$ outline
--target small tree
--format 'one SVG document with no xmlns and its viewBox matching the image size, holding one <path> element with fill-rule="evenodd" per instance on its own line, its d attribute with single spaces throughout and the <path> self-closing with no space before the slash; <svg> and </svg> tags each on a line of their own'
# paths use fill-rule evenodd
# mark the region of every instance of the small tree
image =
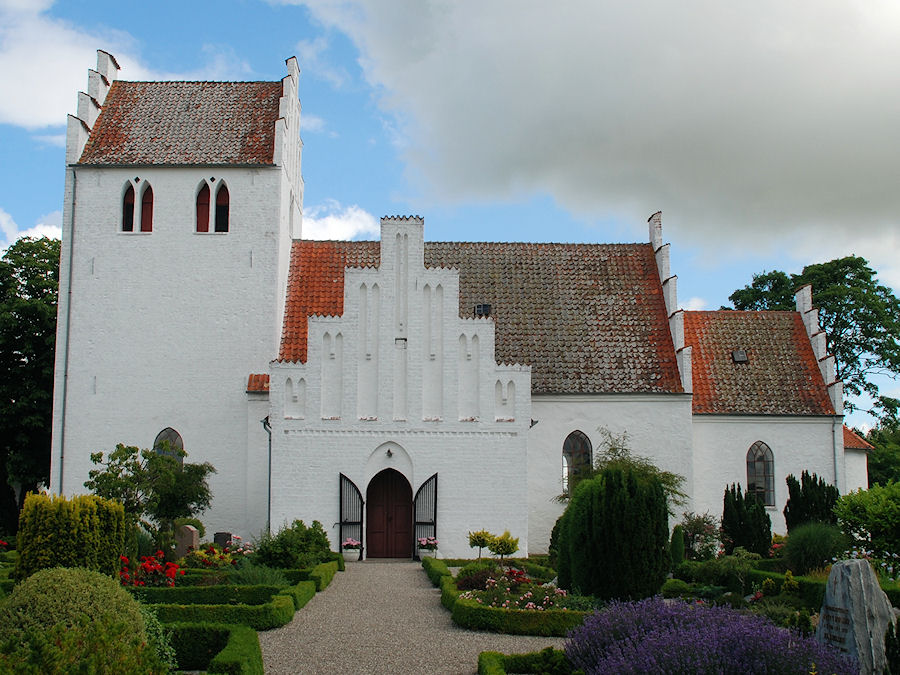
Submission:
<svg viewBox="0 0 900 675">
<path fill-rule="evenodd" d="M 473 548 L 478 547 L 478 558 L 480 561 L 482 554 L 482 549 L 489 546 L 491 542 L 496 536 L 486 530 L 480 530 L 482 531 L 469 532 L 468 535 L 469 546 Z"/>
<path fill-rule="evenodd" d="M 721 521 L 722 541 L 726 554 L 731 555 L 736 547 L 741 547 L 750 552 L 764 556 L 768 555 L 771 542 L 771 521 L 764 507 L 754 495 L 744 495 L 740 485 L 733 484 L 725 490 L 723 501 L 723 513 Z"/>
<path fill-rule="evenodd" d="M 836 487 L 828 484 L 814 473 L 802 471 L 800 483 L 792 474 L 787 476 L 786 480 L 789 496 L 783 512 L 789 534 L 797 526 L 810 522 L 836 524 L 837 520 L 833 510 L 840 496 Z"/>
<path fill-rule="evenodd" d="M 685 555 L 688 559 L 700 561 L 712 559 L 717 554 L 720 538 L 719 525 L 715 517 L 707 512 L 696 514 L 692 512 L 684 512 L 682 523 L 685 542 Z"/>
<path fill-rule="evenodd" d="M 500 556 L 501 564 L 505 556 L 513 555 L 518 549 L 519 538 L 513 538 L 508 530 L 501 535 L 492 537 L 488 545 L 488 549 L 492 554 Z"/>
<path fill-rule="evenodd" d="M 676 525 L 673 529 L 670 542 L 670 553 L 673 570 L 685 560 L 685 547 L 684 532 L 681 525 Z"/>
<path fill-rule="evenodd" d="M 663 487 L 658 477 L 629 468 L 611 467 L 604 470 L 595 478 L 581 483 L 576 490 L 560 522 L 559 535 L 559 582 L 562 587 L 603 598 L 637 599 L 650 596 L 658 592 L 670 567 L 667 501 Z"/>
<path fill-rule="evenodd" d="M 136 447 L 120 444 L 104 459 L 102 451 L 91 455 L 92 462 L 102 468 L 89 470 L 89 480 L 83 485 L 99 496 L 122 502 L 128 522 L 133 528 L 140 525 L 153 534 L 158 547 L 168 550 L 173 538 L 176 519 L 196 516 L 210 506 L 212 496 L 206 478 L 216 471 L 211 464 L 180 463 L 187 453 L 164 442 L 157 450 L 140 450 Z"/>
</svg>

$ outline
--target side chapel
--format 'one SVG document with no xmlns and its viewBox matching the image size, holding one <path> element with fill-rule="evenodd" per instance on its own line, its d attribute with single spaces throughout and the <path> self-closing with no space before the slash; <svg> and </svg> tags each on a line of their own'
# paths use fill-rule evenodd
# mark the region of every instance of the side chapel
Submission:
<svg viewBox="0 0 900 675">
<path fill-rule="evenodd" d="M 437 535 L 442 557 L 467 556 L 467 531 L 485 529 L 519 536 L 521 552 L 545 552 L 569 477 L 591 463 L 606 434 L 627 434 L 632 451 L 686 477 L 687 510 L 719 514 L 725 484 L 736 482 L 765 501 L 776 530 L 784 530 L 785 476 L 810 469 L 845 491 L 866 485 L 866 446 L 842 426 L 842 393 L 808 287 L 799 290 L 795 312 L 681 311 L 658 212 L 649 219 L 649 242 L 632 244 L 430 242 L 421 217 L 383 217 L 379 242 L 303 240 L 299 68 L 293 57 L 281 82 L 138 82 L 118 80 L 116 58 L 101 50 L 68 127 L 54 407 L 51 490 L 68 495 L 85 492 L 91 453 L 123 443 L 146 448 L 167 440 L 188 450 L 190 461 L 211 461 L 213 505 L 203 517 L 209 528 L 252 536 L 296 519 L 321 521 L 335 546 L 348 535 L 364 541 L 364 557 L 414 556 L 414 536 Z"/>
</svg>

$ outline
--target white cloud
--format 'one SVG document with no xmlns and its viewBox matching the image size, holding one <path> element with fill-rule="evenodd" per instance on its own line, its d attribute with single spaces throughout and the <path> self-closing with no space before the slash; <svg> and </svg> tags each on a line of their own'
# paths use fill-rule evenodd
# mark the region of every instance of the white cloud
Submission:
<svg viewBox="0 0 900 675">
<path fill-rule="evenodd" d="M 325 129 L 326 124 L 324 119 L 318 116 L 307 114 L 302 115 L 301 127 L 303 131 L 307 131 L 313 133 L 322 133 Z"/>
<path fill-rule="evenodd" d="M 122 68 L 118 77 L 145 80 L 168 79 L 244 79 L 252 72 L 247 62 L 239 58 L 229 45 L 205 45 L 201 48 L 206 62 L 196 70 L 176 73 L 156 71 L 146 66 L 137 55 L 136 39 L 125 32 L 97 25 L 87 28 L 46 15 L 52 1 L 34 2 L 27 0 L 0 0 L 0 92 L 0 122 L 35 130 L 65 124 L 67 114 L 76 112 L 76 91 L 85 90 L 87 83 L 87 70 L 96 66 L 96 49 L 101 48 L 113 54 Z M 53 142 L 54 136 L 37 136 L 43 142 Z"/>
<path fill-rule="evenodd" d="M 333 200 L 329 200 L 323 205 L 305 209 L 302 227 L 302 236 L 306 239 L 312 239 L 323 240 L 327 239 L 348 240 L 365 237 L 377 237 L 380 232 L 379 220 L 374 216 L 356 205 L 345 207 Z"/>
<path fill-rule="evenodd" d="M 312 40 L 300 40 L 296 45 L 298 58 L 304 73 L 316 78 L 327 82 L 335 89 L 341 88 L 349 78 L 348 74 L 342 69 L 334 66 L 325 55 L 329 46 L 329 42 L 325 36 L 319 36 Z"/>
<path fill-rule="evenodd" d="M 10 214 L 0 207 L 0 249 L 4 250 L 18 239 L 24 237 L 40 237 L 61 238 L 61 211 L 55 211 L 41 217 L 35 225 L 24 230 L 20 230 Z"/>
<path fill-rule="evenodd" d="M 598 219 L 620 218 L 640 228 L 647 214 L 661 207 L 683 241 L 721 249 L 774 248 L 792 230 L 826 240 L 848 230 L 875 241 L 897 227 L 900 126 L 900 87 L 896 87 L 896 65 L 900 60 L 900 6 L 891 1 L 812 0 L 723 3 L 706 0 L 637 0 L 629 4 L 603 0 L 572 0 L 563 7 L 532 1 L 423 3 L 374 0 L 308 0 L 305 4 L 322 24 L 345 32 L 358 47 L 364 74 L 407 141 L 401 147 L 412 180 L 435 202 L 498 200 L 545 192 L 572 213 Z"/>
<path fill-rule="evenodd" d="M 32 138 L 40 143 L 40 144 L 57 147 L 65 147 L 66 143 L 66 135 L 64 134 L 38 135 L 33 135 Z"/>
<path fill-rule="evenodd" d="M 690 311 L 698 311 L 707 309 L 707 302 L 704 298 L 698 297 L 691 297 L 683 304 L 683 309 Z"/>
</svg>

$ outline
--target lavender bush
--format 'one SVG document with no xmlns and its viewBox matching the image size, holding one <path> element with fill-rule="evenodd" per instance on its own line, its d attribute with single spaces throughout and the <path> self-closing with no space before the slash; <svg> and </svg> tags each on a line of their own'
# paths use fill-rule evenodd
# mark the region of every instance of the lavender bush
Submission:
<svg viewBox="0 0 900 675">
<path fill-rule="evenodd" d="M 763 617 L 744 614 L 731 608 L 702 606 L 662 600 L 658 597 L 634 602 L 612 602 L 603 610 L 587 618 L 583 625 L 569 633 L 565 654 L 574 668 L 582 668 L 587 675 L 613 673 L 618 674 L 655 672 L 712 675 L 738 674 L 833 675 L 857 675 L 857 663 L 834 650 L 786 629 L 779 628 Z"/>
</svg>

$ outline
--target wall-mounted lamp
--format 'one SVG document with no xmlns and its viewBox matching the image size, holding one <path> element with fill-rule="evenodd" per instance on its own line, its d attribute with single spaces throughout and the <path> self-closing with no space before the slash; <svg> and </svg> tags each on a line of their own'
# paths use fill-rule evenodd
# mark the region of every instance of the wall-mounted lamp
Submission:
<svg viewBox="0 0 900 675">
<path fill-rule="evenodd" d="M 392 450 L 389 447 L 386 451 L 386 454 L 388 458 L 391 458 L 393 454 Z"/>
</svg>

